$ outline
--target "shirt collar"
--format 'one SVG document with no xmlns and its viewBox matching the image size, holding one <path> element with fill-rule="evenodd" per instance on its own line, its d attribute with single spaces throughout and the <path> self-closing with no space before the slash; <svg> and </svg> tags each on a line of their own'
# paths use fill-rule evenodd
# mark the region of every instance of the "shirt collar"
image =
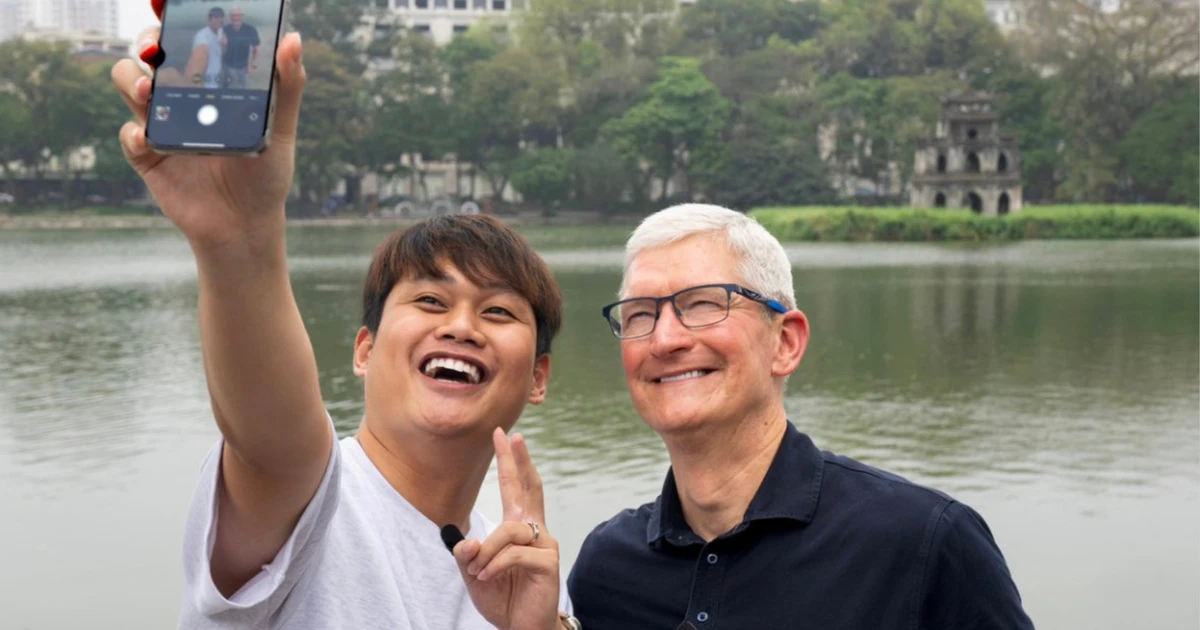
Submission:
<svg viewBox="0 0 1200 630">
<path fill-rule="evenodd" d="M 780 445 L 764 478 L 746 511 L 742 525 L 734 530 L 741 529 L 753 521 L 769 519 L 786 519 L 805 524 L 812 522 L 818 502 L 823 472 L 824 458 L 810 438 L 801 432 L 789 421 Z M 668 471 L 661 494 L 651 510 L 647 528 L 647 544 L 653 544 L 664 539 L 679 544 L 702 541 L 694 534 L 684 518 L 672 468 Z"/>
</svg>

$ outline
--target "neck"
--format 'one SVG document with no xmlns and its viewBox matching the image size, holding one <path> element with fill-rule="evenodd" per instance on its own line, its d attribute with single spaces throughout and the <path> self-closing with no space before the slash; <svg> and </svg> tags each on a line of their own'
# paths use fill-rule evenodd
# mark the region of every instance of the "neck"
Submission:
<svg viewBox="0 0 1200 630">
<path fill-rule="evenodd" d="M 684 516 L 692 531 L 705 540 L 710 541 L 734 528 L 744 520 L 745 513 L 762 482 L 774 458 L 787 427 L 786 413 L 780 404 L 777 410 L 754 417 L 744 417 L 736 421 L 722 423 L 720 429 L 709 426 L 684 436 L 665 436 L 674 476 Z"/>
<path fill-rule="evenodd" d="M 470 514 L 495 452 L 489 438 L 481 442 L 473 436 L 453 439 L 427 436 L 417 438 L 380 431 L 364 420 L 356 437 L 367 456 L 392 487 L 422 514 L 438 526 L 456 524 L 465 535 L 470 530 Z"/>
</svg>

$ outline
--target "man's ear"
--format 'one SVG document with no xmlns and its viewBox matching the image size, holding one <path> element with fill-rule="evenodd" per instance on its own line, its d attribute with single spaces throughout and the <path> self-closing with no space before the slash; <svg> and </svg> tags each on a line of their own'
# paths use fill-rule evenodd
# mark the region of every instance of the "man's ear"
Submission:
<svg viewBox="0 0 1200 630">
<path fill-rule="evenodd" d="M 545 399 L 550 372 L 550 354 L 542 354 L 535 361 L 533 376 L 533 381 L 528 402 L 535 405 L 540 405 Z"/>
<path fill-rule="evenodd" d="M 355 375 L 361 378 L 366 376 L 368 360 L 374 343 L 374 337 L 364 325 L 359 330 L 356 336 L 353 355 L 353 371 Z"/>
<path fill-rule="evenodd" d="M 804 313 L 798 310 L 792 310 L 779 316 L 782 318 L 775 355 L 772 362 L 772 376 L 779 377 L 785 377 L 791 374 L 798 368 L 806 348 L 810 333 L 808 320 Z"/>
</svg>

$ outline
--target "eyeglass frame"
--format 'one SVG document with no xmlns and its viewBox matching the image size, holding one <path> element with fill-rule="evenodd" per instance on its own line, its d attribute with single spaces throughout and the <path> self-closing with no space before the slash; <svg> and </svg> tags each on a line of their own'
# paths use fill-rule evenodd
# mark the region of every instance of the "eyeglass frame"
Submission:
<svg viewBox="0 0 1200 630">
<path fill-rule="evenodd" d="M 790 310 L 778 301 L 767 297 L 756 291 L 735 283 L 715 283 L 692 286 L 663 297 L 632 297 L 606 305 L 600 310 L 614 337 L 622 340 L 637 339 L 649 336 L 653 333 L 661 316 L 663 303 L 669 302 L 676 316 L 687 329 L 697 329 L 715 325 L 727 320 L 732 309 L 732 296 L 736 294 L 763 305 L 776 313 L 785 314 Z M 727 290 L 727 306 L 725 316 L 717 321 L 695 326 L 689 325 L 683 322 L 682 313 L 675 301 L 677 296 L 692 291 L 707 288 L 721 288 Z M 626 303 L 649 300 L 655 301 L 654 322 L 648 332 L 634 336 L 622 337 L 613 326 L 613 321 L 609 315 L 614 308 Z"/>
</svg>

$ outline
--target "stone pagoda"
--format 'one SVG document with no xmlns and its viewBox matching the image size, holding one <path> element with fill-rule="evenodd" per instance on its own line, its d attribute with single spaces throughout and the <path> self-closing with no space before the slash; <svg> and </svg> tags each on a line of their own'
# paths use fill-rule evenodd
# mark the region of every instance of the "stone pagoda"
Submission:
<svg viewBox="0 0 1200 630">
<path fill-rule="evenodd" d="M 992 107 L 993 97 L 990 93 L 967 91 L 942 99 L 942 112 L 934 137 L 920 141 L 916 151 L 909 203 L 915 207 L 968 208 L 977 214 L 1002 215 L 1019 212 L 1022 206 L 1022 188 L 1019 153 L 1015 137 L 1000 135 L 997 117 Z"/>
</svg>

